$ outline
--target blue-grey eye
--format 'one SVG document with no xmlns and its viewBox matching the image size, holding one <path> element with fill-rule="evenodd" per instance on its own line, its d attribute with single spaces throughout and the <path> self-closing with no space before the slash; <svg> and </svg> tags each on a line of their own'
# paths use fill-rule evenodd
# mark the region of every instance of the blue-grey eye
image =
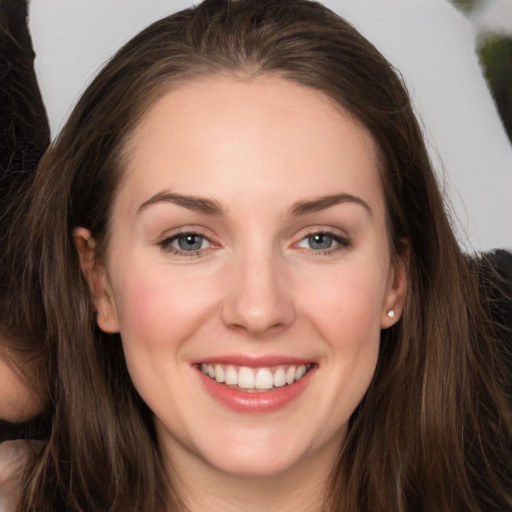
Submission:
<svg viewBox="0 0 512 512">
<path fill-rule="evenodd" d="M 326 232 L 317 232 L 306 236 L 298 242 L 298 247 L 321 253 L 324 252 L 333 252 L 341 249 L 348 248 L 350 244 L 349 240 L 341 236 Z"/>
<path fill-rule="evenodd" d="M 158 244 L 165 252 L 168 252 L 177 256 L 184 255 L 201 255 L 205 251 L 215 246 L 206 236 L 192 232 L 181 232 L 160 241 Z"/>
<path fill-rule="evenodd" d="M 327 250 L 331 248 L 335 242 L 332 236 L 328 235 L 324 233 L 318 233 L 307 236 L 307 240 L 309 248 L 315 250 Z"/>
<path fill-rule="evenodd" d="M 200 235 L 194 234 L 184 234 L 176 237 L 173 241 L 180 250 L 187 251 L 196 251 L 204 248 L 204 244 L 206 243 L 206 239 Z"/>
</svg>

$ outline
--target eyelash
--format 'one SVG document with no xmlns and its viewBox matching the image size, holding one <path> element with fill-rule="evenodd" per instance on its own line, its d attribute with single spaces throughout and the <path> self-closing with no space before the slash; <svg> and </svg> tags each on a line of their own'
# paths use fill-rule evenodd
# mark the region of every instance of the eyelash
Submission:
<svg viewBox="0 0 512 512">
<path fill-rule="evenodd" d="M 184 231 L 171 236 L 160 241 L 158 244 L 163 250 L 177 256 L 192 257 L 197 257 L 203 255 L 205 251 L 207 251 L 213 247 L 215 247 L 215 244 L 209 238 L 202 234 L 194 231 Z M 193 237 L 200 238 L 203 242 L 205 241 L 209 243 L 212 247 L 205 248 L 201 248 L 194 250 L 189 251 L 180 249 L 173 246 L 172 247 L 172 243 L 182 238 L 186 238 L 187 237 Z"/>
<path fill-rule="evenodd" d="M 176 256 L 193 257 L 197 257 L 202 256 L 205 252 L 215 248 L 216 244 L 206 236 L 195 231 L 183 231 L 161 240 L 158 244 L 163 250 Z M 333 241 L 336 245 L 322 250 L 317 250 L 305 247 L 303 249 L 307 252 L 316 256 L 330 255 L 339 251 L 350 248 L 351 244 L 350 239 L 325 230 L 311 230 L 302 237 L 296 245 L 308 240 L 315 236 L 322 236 L 328 238 Z M 176 240 L 188 237 L 194 237 L 199 238 L 204 242 L 210 243 L 210 247 L 193 250 L 189 251 L 177 248 L 172 245 Z"/>
<path fill-rule="evenodd" d="M 329 231 L 323 230 L 312 230 L 307 233 L 300 239 L 299 243 L 306 241 L 312 237 L 317 236 L 323 236 L 328 238 L 332 240 L 336 245 L 322 250 L 315 250 L 311 248 L 304 248 L 307 252 L 316 256 L 324 256 L 331 255 L 339 251 L 347 249 L 351 247 L 351 243 L 349 239 L 338 234 Z"/>
</svg>

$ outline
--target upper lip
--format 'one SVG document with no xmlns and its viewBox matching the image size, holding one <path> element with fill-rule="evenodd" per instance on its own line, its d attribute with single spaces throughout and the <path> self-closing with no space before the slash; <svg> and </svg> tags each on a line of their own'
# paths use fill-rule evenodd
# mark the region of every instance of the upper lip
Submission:
<svg viewBox="0 0 512 512">
<path fill-rule="evenodd" d="M 313 363 L 314 361 L 310 359 L 284 355 L 264 355 L 258 356 L 243 354 L 230 354 L 228 355 L 222 355 L 207 357 L 203 359 L 199 359 L 192 362 L 192 364 L 226 364 L 236 366 L 242 366 L 254 368 L 269 367 L 281 365 L 304 365 Z"/>
</svg>

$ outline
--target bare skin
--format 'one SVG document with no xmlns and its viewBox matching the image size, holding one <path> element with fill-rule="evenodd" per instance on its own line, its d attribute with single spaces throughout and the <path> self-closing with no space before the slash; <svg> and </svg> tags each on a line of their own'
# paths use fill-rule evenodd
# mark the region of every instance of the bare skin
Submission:
<svg viewBox="0 0 512 512">
<path fill-rule="evenodd" d="M 25 355 L 7 346 L 8 342 L 4 337 L 0 337 L 0 419 L 12 423 L 21 423 L 28 420 L 38 414 L 44 405 L 44 398 L 29 379 L 34 377 L 37 381 L 37 363 L 32 356 Z M 41 442 L 20 439 L 0 443 L 0 512 L 11 512 L 15 510 L 20 490 L 20 480 L 27 461 L 31 454 L 43 444 Z"/>
<path fill-rule="evenodd" d="M 40 412 L 44 402 L 44 399 L 37 391 L 27 378 L 35 377 L 37 371 L 36 364 L 32 355 L 26 356 L 15 350 L 7 347 L 7 340 L 0 336 L 0 419 L 6 421 L 13 423 L 20 423 L 28 420 Z"/>
<path fill-rule="evenodd" d="M 41 441 L 16 440 L 4 442 L 0 444 L 0 512 L 12 512 L 16 510 L 16 505 L 20 496 L 20 484 L 24 469 L 27 462 L 33 454 L 40 450 L 43 444 Z"/>
<path fill-rule="evenodd" d="M 198 81 L 169 92 L 146 115 L 129 144 L 126 175 L 113 206 L 112 229 L 105 264 L 94 261 L 94 240 L 86 228 L 76 228 L 74 234 L 83 269 L 95 299 L 99 327 L 108 332 L 120 332 L 130 375 L 138 392 L 153 412 L 159 444 L 189 512 L 320 511 L 326 483 L 345 438 L 349 419 L 369 386 L 376 365 L 381 329 L 391 326 L 401 315 L 406 286 L 404 264 L 391 258 L 386 227 L 385 197 L 379 179 L 374 143 L 366 130 L 324 95 L 276 77 L 260 77 L 254 80 L 218 79 Z M 242 372 L 273 372 L 272 366 L 293 367 L 297 358 L 311 368 L 290 399 L 277 384 L 258 401 L 242 380 Z M 221 379 L 215 383 L 198 370 L 204 362 L 229 369 L 230 365 L 241 367 L 235 399 Z"/>
</svg>

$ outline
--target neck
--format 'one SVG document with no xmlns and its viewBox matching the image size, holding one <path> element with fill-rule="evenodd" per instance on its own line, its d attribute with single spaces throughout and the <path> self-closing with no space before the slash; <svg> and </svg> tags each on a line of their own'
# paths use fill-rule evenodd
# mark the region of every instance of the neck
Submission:
<svg viewBox="0 0 512 512">
<path fill-rule="evenodd" d="M 327 483 L 338 454 L 338 446 L 328 446 L 325 454 L 320 454 L 302 461 L 294 467 L 278 474 L 252 476 L 232 474 L 219 471 L 189 453 L 172 451 L 172 467 L 173 481 L 185 507 L 186 512 L 202 512 L 206 509 L 210 512 L 274 512 L 322 512 Z M 329 463 L 325 464 L 327 454 Z"/>
</svg>

